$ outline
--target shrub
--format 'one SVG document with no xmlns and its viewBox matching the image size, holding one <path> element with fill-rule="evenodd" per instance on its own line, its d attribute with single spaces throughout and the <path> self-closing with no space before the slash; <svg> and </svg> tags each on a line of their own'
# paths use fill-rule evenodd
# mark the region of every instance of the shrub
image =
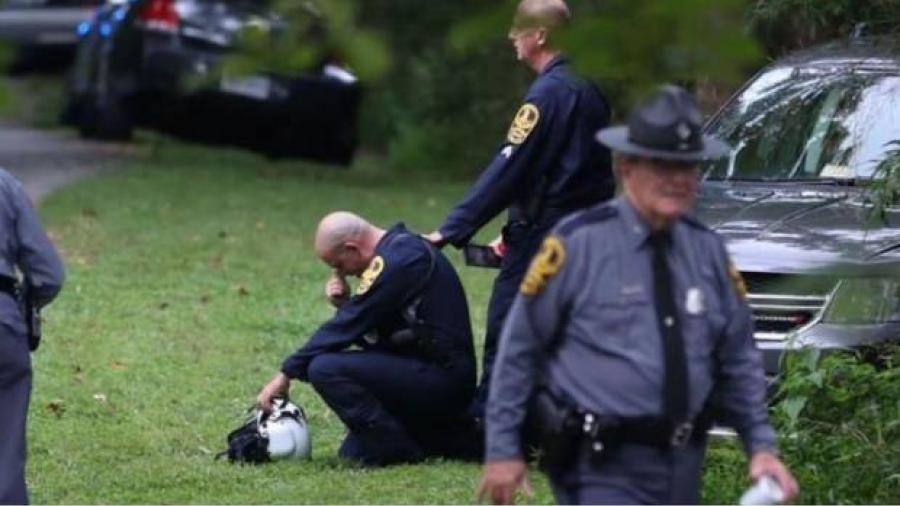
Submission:
<svg viewBox="0 0 900 506">
<path fill-rule="evenodd" d="M 779 393 L 780 401 L 774 408 L 774 418 L 782 437 L 780 444 L 785 457 L 801 484 L 803 503 L 900 503 L 900 367 L 900 346 L 893 345 L 859 352 L 831 352 L 823 354 L 820 350 L 805 350 L 785 355 L 784 374 Z"/>
</svg>

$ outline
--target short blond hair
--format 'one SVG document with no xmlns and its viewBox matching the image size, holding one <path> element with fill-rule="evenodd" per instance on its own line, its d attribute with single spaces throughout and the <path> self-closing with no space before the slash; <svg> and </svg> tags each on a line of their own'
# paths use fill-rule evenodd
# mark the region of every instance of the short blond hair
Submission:
<svg viewBox="0 0 900 506">
<path fill-rule="evenodd" d="M 566 3 L 562 0 L 521 0 L 517 7 L 510 34 L 523 31 L 544 28 L 548 33 L 552 33 L 568 25 L 571 20 L 571 13 Z"/>
</svg>

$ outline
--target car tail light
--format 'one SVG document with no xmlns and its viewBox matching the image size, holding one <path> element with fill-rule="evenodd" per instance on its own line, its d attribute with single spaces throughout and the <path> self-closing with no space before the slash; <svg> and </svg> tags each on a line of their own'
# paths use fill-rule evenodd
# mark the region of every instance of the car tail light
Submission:
<svg viewBox="0 0 900 506">
<path fill-rule="evenodd" d="M 139 12 L 138 17 L 145 27 L 152 30 L 168 32 L 176 32 L 179 27 L 180 18 L 175 6 L 176 0 L 150 0 Z"/>
</svg>

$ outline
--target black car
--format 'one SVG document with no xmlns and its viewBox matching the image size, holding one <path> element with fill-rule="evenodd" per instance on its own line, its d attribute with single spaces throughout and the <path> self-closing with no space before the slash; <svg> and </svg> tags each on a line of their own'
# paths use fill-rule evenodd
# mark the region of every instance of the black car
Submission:
<svg viewBox="0 0 900 506">
<path fill-rule="evenodd" d="M 764 352 L 767 374 L 777 374 L 782 351 L 799 345 L 826 349 L 851 348 L 900 339 L 900 209 L 892 204 L 878 210 L 873 203 L 878 186 L 891 166 L 900 168 L 900 47 L 897 38 L 879 37 L 841 41 L 788 56 L 771 64 L 746 84 L 711 121 L 707 130 L 732 144 L 731 157 L 706 166 L 697 209 L 699 217 L 723 235 L 733 260 L 747 284 L 756 327 L 756 343 Z"/>
<path fill-rule="evenodd" d="M 105 139 L 128 139 L 135 125 L 149 126 L 189 139 L 242 146 L 275 156 L 299 156 L 347 164 L 352 158 L 357 142 L 356 125 L 361 90 L 355 76 L 345 69 L 329 63 L 307 71 L 290 74 L 269 72 L 263 69 L 251 76 L 224 76 L 220 68 L 223 59 L 234 52 L 247 25 L 254 25 L 276 36 L 282 20 L 265 6 L 265 2 L 242 0 L 117 0 L 103 4 L 92 18 L 77 28 L 81 35 L 64 121 L 77 126 L 83 136 Z"/>
</svg>

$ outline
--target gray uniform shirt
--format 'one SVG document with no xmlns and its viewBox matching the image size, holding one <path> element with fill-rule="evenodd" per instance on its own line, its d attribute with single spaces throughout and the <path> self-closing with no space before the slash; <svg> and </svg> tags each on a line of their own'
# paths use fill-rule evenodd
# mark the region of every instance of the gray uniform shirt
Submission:
<svg viewBox="0 0 900 506">
<path fill-rule="evenodd" d="M 30 200 L 19 182 L 7 170 L 0 169 L 0 275 L 16 279 L 19 271 L 29 277 L 33 289 L 32 293 L 38 306 L 42 306 L 50 302 L 60 291 L 64 278 L 63 264 L 55 248 L 42 227 Z M 12 297 L 0 295 L 0 322 L 20 333 L 25 333 L 25 324 L 20 308 Z"/>
<path fill-rule="evenodd" d="M 544 377 L 550 389 L 561 393 L 580 407 L 601 414 L 628 417 L 663 416 L 664 357 L 653 298 L 652 249 L 648 241 L 650 231 L 627 199 L 621 198 L 570 216 L 554 229 L 537 255 L 513 305 L 502 334 L 486 413 L 488 461 L 521 457 L 520 434 L 529 398 L 539 378 Z M 736 283 L 724 245 L 717 234 L 689 218 L 684 218 L 671 228 L 672 242 L 668 254 L 688 364 L 690 417 L 699 414 L 715 388 L 716 404 L 739 433 L 748 452 L 775 447 L 775 433 L 768 420 L 761 355 L 753 343 L 751 313 Z"/>
</svg>

